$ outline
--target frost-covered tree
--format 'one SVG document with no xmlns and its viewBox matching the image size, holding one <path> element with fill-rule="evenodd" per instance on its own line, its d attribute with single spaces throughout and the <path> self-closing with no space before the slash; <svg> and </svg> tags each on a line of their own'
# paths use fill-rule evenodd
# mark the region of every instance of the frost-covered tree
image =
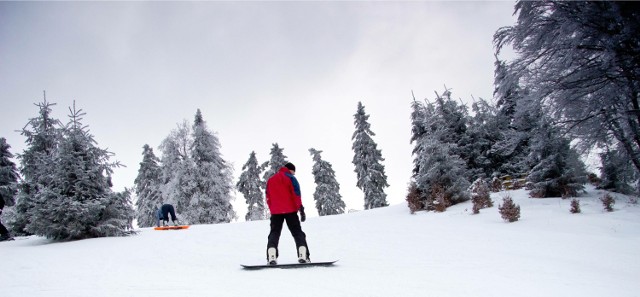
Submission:
<svg viewBox="0 0 640 297">
<path fill-rule="evenodd" d="M 237 190 L 244 196 L 248 206 L 248 210 L 244 220 L 248 221 L 263 220 L 266 218 L 264 193 L 262 189 L 262 182 L 260 178 L 260 173 L 265 169 L 258 165 L 258 161 L 255 152 L 252 151 L 249 158 L 242 168 L 243 172 L 242 172 L 236 185 Z"/>
<path fill-rule="evenodd" d="M 273 143 L 270 152 L 270 160 L 265 162 L 261 166 L 261 168 L 266 169 L 263 178 L 261 186 L 266 192 L 266 184 L 269 178 L 270 178 L 275 174 L 288 162 L 287 157 L 283 152 L 284 148 L 280 148 L 277 143 Z M 265 209 L 265 217 L 270 217 L 270 212 L 267 206 Z"/>
<path fill-rule="evenodd" d="M 133 233 L 132 223 L 134 215 L 134 210 L 131 204 L 129 192 L 115 193 L 111 190 L 111 176 L 113 169 L 119 163 L 110 163 L 109 159 L 113 154 L 96 146 L 94 138 L 88 131 L 87 127 L 82 125 L 81 121 L 84 114 L 81 110 L 76 110 L 74 105 L 70 115 L 70 122 L 64 127 L 59 144 L 52 154 L 52 164 L 56 166 L 50 166 L 51 171 L 49 175 L 50 182 L 42 187 L 35 196 L 34 206 L 29 212 L 31 220 L 27 226 L 27 230 L 35 234 L 58 240 L 71 240 L 98 237 L 127 235 Z"/>
<path fill-rule="evenodd" d="M 630 194 L 633 190 L 632 184 L 635 179 L 633 165 L 629 163 L 624 155 L 624 151 L 619 149 L 610 149 L 600 154 L 601 163 L 600 174 L 601 181 L 599 187 L 599 188 L 625 194 Z"/>
<path fill-rule="evenodd" d="M 191 223 L 198 223 L 202 224 L 215 223 L 227 223 L 236 218 L 236 215 L 231 203 L 232 199 L 233 184 L 232 179 L 232 169 L 222 157 L 220 150 L 220 144 L 216 135 L 209 130 L 203 118 L 200 110 L 198 109 L 194 119 L 193 130 L 193 142 L 190 150 L 191 158 L 194 164 L 193 171 L 190 175 L 191 182 L 194 186 L 189 198 L 189 208 L 184 214 Z"/>
<path fill-rule="evenodd" d="M 417 100 L 416 102 L 415 97 L 411 105 L 412 110 L 411 117 L 411 128 L 412 126 L 411 134 L 410 143 L 414 143 L 414 147 L 412 153 L 414 157 L 413 165 L 414 163 L 413 175 L 417 174 L 420 170 L 417 158 L 423 154 L 424 150 L 422 143 L 417 141 L 428 134 L 430 127 L 427 127 L 427 115 L 432 115 L 435 113 L 432 111 L 426 110 L 426 108 L 433 108 L 433 105 L 429 104 L 425 105 Z"/>
<path fill-rule="evenodd" d="M 353 143 L 352 148 L 354 152 L 354 157 L 352 162 L 355 166 L 355 171 L 357 174 L 357 187 L 361 189 L 364 193 L 364 208 L 369 209 L 388 206 L 386 199 L 386 193 L 384 193 L 384 188 L 388 187 L 387 178 L 385 171 L 385 167 L 380 163 L 385 160 L 382 157 L 381 150 L 377 149 L 377 145 L 371 137 L 376 135 L 372 131 L 368 121 L 369 115 L 366 114 L 364 107 L 361 102 L 358 102 L 357 112 L 354 116 L 355 131 L 352 136 Z"/>
<path fill-rule="evenodd" d="M 9 152 L 10 146 L 4 137 L 0 137 L 0 197 L 6 206 L 15 206 L 15 197 L 17 189 L 17 184 L 19 175 L 15 163 L 10 159 L 14 156 Z"/>
<path fill-rule="evenodd" d="M 515 25 L 502 28 L 495 33 L 494 40 L 498 53 L 505 45 L 512 45 L 517 56 L 509 65 L 514 78 L 530 90 L 532 98 L 548 106 L 558 124 L 579 138 L 582 148 L 593 148 L 595 144 L 605 147 L 620 143 L 629 162 L 640 172 L 640 93 L 640 26 L 639 7 L 635 2 L 615 1 L 516 1 L 515 9 L 518 19 Z"/>
<path fill-rule="evenodd" d="M 191 177 L 194 165 L 190 157 L 189 148 L 192 147 L 193 140 L 191 138 L 192 132 L 191 125 L 185 120 L 176 127 L 161 143 L 160 148 L 162 155 L 161 159 L 162 177 L 162 187 L 161 187 L 163 202 L 174 205 L 175 209 L 178 214 L 185 212 L 189 207 L 189 198 L 193 190 L 194 185 L 191 181 Z"/>
<path fill-rule="evenodd" d="M 414 145 L 414 169 L 412 181 L 415 185 L 411 189 L 411 207 L 415 208 L 420 205 L 423 209 L 432 210 L 438 209 L 443 211 L 445 207 L 470 199 L 467 190 L 470 184 L 467 180 L 468 174 L 465 163 L 459 154 L 462 150 L 458 146 L 464 139 L 467 128 L 459 126 L 467 123 L 461 118 L 465 113 L 461 107 L 450 99 L 450 93 L 447 89 L 442 95 L 438 95 L 436 102 L 423 105 L 415 100 L 412 106 L 412 131 L 421 131 L 421 133 L 413 133 L 411 140 Z"/>
<path fill-rule="evenodd" d="M 468 122 L 468 111 L 465 105 L 459 103 L 451 98 L 452 94 L 450 90 L 445 88 L 445 91 L 441 94 L 436 93 L 436 98 L 434 104 L 436 114 L 439 120 L 437 129 L 440 129 L 447 132 L 440 135 L 440 140 L 454 145 L 454 150 L 461 158 L 466 160 L 466 156 L 463 155 L 464 150 L 460 149 L 463 145 L 462 141 L 467 131 Z"/>
<path fill-rule="evenodd" d="M 416 161 L 421 169 L 414 177 L 417 186 L 420 191 L 425 194 L 425 200 L 423 203 L 423 207 L 428 210 L 440 209 L 465 201 L 469 200 L 469 194 L 467 190 L 470 184 L 467 179 L 467 172 L 465 162 L 458 155 L 453 152 L 455 148 L 453 144 L 441 140 L 445 130 L 438 129 L 432 132 L 428 135 L 418 140 L 424 149 L 423 155 L 417 157 Z M 441 195 L 443 201 L 438 201 L 437 197 L 431 195 L 436 193 Z"/>
<path fill-rule="evenodd" d="M 284 166 L 288 162 L 287 157 L 283 153 L 284 148 L 280 148 L 277 143 L 273 143 L 270 152 L 270 160 L 262 164 L 260 167 L 267 168 L 263 176 L 263 190 L 266 186 L 266 182 Z"/>
<path fill-rule="evenodd" d="M 55 104 L 47 101 L 45 96 L 42 102 L 35 104 L 39 108 L 38 116 L 30 119 L 20 133 L 26 137 L 26 148 L 22 154 L 18 154 L 20 165 L 19 169 L 23 179 L 19 184 L 19 191 L 16 198 L 15 217 L 7 221 L 8 224 L 14 233 L 18 235 L 25 235 L 30 233 L 25 229 L 31 219 L 29 213 L 34 206 L 35 197 L 42 187 L 48 185 L 51 181 L 49 173 L 52 171 L 51 166 L 52 155 L 57 147 L 61 133 L 61 122 L 51 116 L 52 108 Z"/>
<path fill-rule="evenodd" d="M 494 106 L 485 100 L 481 98 L 471 104 L 473 115 L 468 117 L 467 122 L 467 128 L 462 137 L 459 143 L 460 156 L 463 156 L 469 171 L 469 180 L 475 180 L 479 178 L 487 178 L 492 176 L 497 170 L 499 166 L 499 160 L 492 153 L 492 147 L 501 137 L 500 130 L 500 123 L 498 123 L 497 110 Z"/>
<path fill-rule="evenodd" d="M 162 171 L 159 164 L 159 159 L 155 155 L 152 148 L 146 144 L 143 147 L 143 159 L 140 165 L 137 176 L 134 182 L 134 188 L 137 199 L 135 204 L 136 208 L 136 219 L 140 227 L 150 227 L 156 225 L 156 213 L 158 206 L 162 204 L 162 194 L 161 189 Z"/>
<path fill-rule="evenodd" d="M 586 172 L 585 167 L 578 154 L 570 145 L 570 141 L 561 135 L 556 127 L 552 125 L 549 119 L 541 117 L 537 128 L 533 130 L 531 150 L 528 160 L 531 166 L 531 170 L 526 180 L 530 185 L 530 195 L 537 198 L 550 197 L 573 197 L 577 196 L 578 192 L 584 188 L 583 184 L 586 182 Z"/>
<path fill-rule="evenodd" d="M 499 129 L 499 137 L 492 146 L 489 153 L 496 167 L 495 176 L 508 175 L 517 176 L 522 174 L 526 174 L 530 169 L 530 164 L 527 164 L 527 159 L 530 153 L 532 131 L 537 128 L 540 119 L 543 115 L 536 101 L 531 100 L 531 97 L 522 97 L 514 100 L 515 110 L 512 116 L 506 116 L 505 111 L 501 108 L 499 109 L 496 121 L 503 124 Z"/>
<path fill-rule="evenodd" d="M 335 173 L 330 162 L 321 159 L 321 155 L 322 151 L 315 150 L 314 148 L 310 148 L 309 151 L 315 163 L 312 170 L 316 187 L 313 197 L 316 202 L 316 208 L 320 216 L 342 214 L 346 206 L 339 192 L 340 187 L 335 177 Z"/>
</svg>

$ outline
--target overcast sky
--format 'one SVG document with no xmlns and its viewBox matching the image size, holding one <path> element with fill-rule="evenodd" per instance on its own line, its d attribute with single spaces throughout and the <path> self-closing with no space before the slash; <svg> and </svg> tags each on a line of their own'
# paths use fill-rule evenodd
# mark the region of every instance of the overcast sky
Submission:
<svg viewBox="0 0 640 297">
<path fill-rule="evenodd" d="M 310 215 L 314 215 L 312 159 L 308 151 L 311 147 L 323 151 L 322 158 L 333 165 L 347 209 L 363 209 L 363 193 L 356 187 L 351 136 L 354 130 L 353 119 L 358 101 L 362 102 L 382 153 L 390 187 L 385 191 L 391 204 L 403 203 L 412 168 L 410 136 L 410 105 L 413 91 L 418 99 L 432 99 L 447 86 L 462 102 L 472 102 L 472 97 L 492 99 L 494 62 L 493 33 L 500 27 L 514 24 L 513 2 L 451 2 L 61 2 L 0 2 L 0 137 L 6 138 L 15 156 L 25 149 L 25 138 L 18 133 L 39 110 L 33 103 L 42 102 L 44 89 L 49 101 L 55 103 L 52 115 L 66 123 L 72 101 L 87 113 L 84 120 L 100 147 L 109 149 L 126 168 L 116 169 L 113 177 L 116 191 L 132 187 L 142 158 L 142 146 L 148 143 L 160 157 L 159 144 L 184 119 L 192 123 L 196 110 L 200 108 L 208 126 L 220 139 L 223 157 L 235 166 L 234 185 L 251 151 L 255 151 L 260 163 L 268 160 L 272 143 L 278 143 L 290 161 L 296 165 L 305 205 Z M 234 206 L 241 221 L 246 211 L 244 197 L 237 192 Z"/>
</svg>

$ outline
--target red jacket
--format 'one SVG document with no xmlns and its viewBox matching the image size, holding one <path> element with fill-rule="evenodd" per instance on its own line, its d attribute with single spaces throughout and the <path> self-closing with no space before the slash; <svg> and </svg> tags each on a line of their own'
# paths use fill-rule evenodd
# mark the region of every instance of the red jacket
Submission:
<svg viewBox="0 0 640 297">
<path fill-rule="evenodd" d="M 297 180 L 289 171 L 286 167 L 282 167 L 279 172 L 275 174 L 267 181 L 266 192 L 266 201 L 272 215 L 273 214 L 280 214 L 297 212 L 302 205 L 299 184 Z"/>
</svg>

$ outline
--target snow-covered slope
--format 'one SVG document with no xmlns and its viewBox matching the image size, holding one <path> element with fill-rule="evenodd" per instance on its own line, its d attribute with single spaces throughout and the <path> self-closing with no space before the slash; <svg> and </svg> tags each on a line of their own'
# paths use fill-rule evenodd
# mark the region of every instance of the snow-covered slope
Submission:
<svg viewBox="0 0 640 297">
<path fill-rule="evenodd" d="M 508 192 L 521 207 L 521 220 L 514 223 L 506 223 L 501 219 L 497 208 L 506 192 L 491 194 L 496 206 L 471 216 L 471 203 L 453 206 L 444 213 L 422 212 L 411 215 L 405 204 L 379 209 L 328 217 L 310 218 L 303 225 L 310 247 L 312 261 L 340 259 L 336 266 L 304 269 L 244 271 L 239 263 L 264 263 L 268 221 L 196 226 L 180 231 L 157 231 L 142 228 L 137 236 L 117 238 L 103 238 L 61 243 L 54 243 L 39 237 L 17 238 L 16 242 L 0 242 L 3 275 L 0 279 L 0 297 L 22 296 L 39 297 L 66 296 L 294 296 L 298 297 L 331 296 L 589 296 L 640 296 L 640 206 L 629 203 L 629 197 L 618 195 L 614 213 L 605 213 L 599 199 L 602 193 L 591 188 L 581 200 L 582 214 L 570 214 L 570 200 L 554 199 L 532 199 L 522 190 Z M 280 243 L 281 263 L 295 261 L 295 247 L 290 235 L 285 229 Z"/>
</svg>

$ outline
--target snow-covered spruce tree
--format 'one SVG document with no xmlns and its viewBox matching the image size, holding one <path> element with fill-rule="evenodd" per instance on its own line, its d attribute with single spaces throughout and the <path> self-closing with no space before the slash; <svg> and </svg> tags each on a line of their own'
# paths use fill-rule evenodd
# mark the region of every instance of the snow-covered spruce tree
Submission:
<svg viewBox="0 0 640 297">
<path fill-rule="evenodd" d="M 10 160 L 14 156 L 9 152 L 10 146 L 4 137 L 0 137 L 0 197 L 3 201 L 5 206 L 15 206 L 15 197 L 17 190 L 18 177 L 19 177 L 15 163 Z"/>
<path fill-rule="evenodd" d="M 159 164 L 159 160 L 155 155 L 152 148 L 147 143 L 143 147 L 143 159 L 140 165 L 137 176 L 134 182 L 134 188 L 137 199 L 135 204 L 136 208 L 136 219 L 140 227 L 150 227 L 156 225 L 156 211 L 163 201 L 161 187 L 162 172 Z"/>
<path fill-rule="evenodd" d="M 284 155 L 283 152 L 284 149 L 279 147 L 278 143 L 273 143 L 270 152 L 270 160 L 263 163 L 260 167 L 267 168 L 263 176 L 263 190 L 266 185 L 266 182 L 284 166 L 287 162 L 287 156 Z"/>
<path fill-rule="evenodd" d="M 466 122 L 467 128 L 459 143 L 460 156 L 465 160 L 469 173 L 469 180 L 475 180 L 479 178 L 490 178 L 498 169 L 500 160 L 496 160 L 495 156 L 491 154 L 493 145 L 497 141 L 501 139 L 500 124 L 497 120 L 497 108 L 485 100 L 481 98 L 474 101 L 471 106 L 474 115 L 468 117 Z"/>
<path fill-rule="evenodd" d="M 19 169 L 23 179 L 18 186 L 19 191 L 16 199 L 15 216 L 6 222 L 15 235 L 26 235 L 31 234 L 25 229 L 31 219 L 30 211 L 33 209 L 36 196 L 43 186 L 48 185 L 51 181 L 50 175 L 52 162 L 52 156 L 58 145 L 61 133 L 61 124 L 59 120 L 51 117 L 52 108 L 55 104 L 47 101 L 45 96 L 42 102 L 35 104 L 39 109 L 37 117 L 31 118 L 22 130 L 21 134 L 26 137 L 26 148 L 22 154 L 18 154 L 20 165 Z"/>
<path fill-rule="evenodd" d="M 419 195 L 422 207 L 427 210 L 433 210 L 437 209 L 444 210 L 447 206 L 468 200 L 469 196 L 467 190 L 469 186 L 465 161 L 458 154 L 460 148 L 456 145 L 463 138 L 460 134 L 456 136 L 452 134 L 463 133 L 467 129 L 460 127 L 461 117 L 464 113 L 455 102 L 450 102 L 450 91 L 445 91 L 442 96 L 438 95 L 436 102 L 423 105 L 415 100 L 412 106 L 412 129 L 413 133 L 411 141 L 414 145 L 414 170 L 412 179 L 415 184 L 416 190 L 412 191 L 411 195 Z M 418 204 L 414 202 L 412 208 Z"/>
<path fill-rule="evenodd" d="M 412 174 L 413 177 L 420 172 L 420 166 L 419 168 L 418 158 L 424 154 L 424 148 L 420 145 L 424 144 L 418 140 L 427 135 L 431 127 L 427 127 L 427 116 L 432 116 L 436 113 L 433 110 L 433 105 L 429 104 L 426 106 L 420 102 L 416 101 L 415 96 L 411 106 L 412 110 L 411 117 L 411 124 L 412 126 L 410 143 L 414 143 L 414 147 L 412 151 L 414 158 L 413 162 L 414 166 Z M 426 109 L 430 107 L 430 111 Z M 416 194 L 421 195 L 416 192 Z"/>
<path fill-rule="evenodd" d="M 353 143 L 352 148 L 354 152 L 354 157 L 352 162 L 355 166 L 355 171 L 357 174 L 357 187 L 361 189 L 364 193 L 364 208 L 369 209 L 388 206 L 386 199 L 386 193 L 384 193 L 384 188 L 388 187 L 387 178 L 385 171 L 385 167 L 380 163 L 385 160 L 382 157 L 381 150 L 377 150 L 377 145 L 370 136 L 375 136 L 371 129 L 368 120 L 369 116 L 365 112 L 364 107 L 361 102 L 358 102 L 357 112 L 354 116 L 355 131 L 352 136 Z"/>
<path fill-rule="evenodd" d="M 467 172 L 465 163 L 457 154 L 453 153 L 455 146 L 452 144 L 441 140 L 442 134 L 445 133 L 443 129 L 437 129 L 419 140 L 424 150 L 423 154 L 416 159 L 420 170 L 415 176 L 415 181 L 418 188 L 425 196 L 424 207 L 428 210 L 433 210 L 438 209 L 443 210 L 448 206 L 469 200 L 469 195 L 468 190 L 470 184 L 467 179 Z"/>
<path fill-rule="evenodd" d="M 586 173 L 585 166 L 576 151 L 570 147 L 569 140 L 563 137 L 559 132 L 546 117 L 542 116 L 538 121 L 539 124 L 537 128 L 533 130 L 531 146 L 531 150 L 528 161 L 532 169 L 527 177 L 527 181 L 530 185 L 530 195 L 535 198 L 554 197 L 573 197 L 577 196 L 578 192 L 583 189 L 586 182 Z"/>
<path fill-rule="evenodd" d="M 330 162 L 321 159 L 321 152 L 323 152 L 310 147 L 309 151 L 313 158 L 314 164 L 312 171 L 316 188 L 313 197 L 316 202 L 316 206 L 319 216 L 343 214 L 346 206 L 339 192 L 340 186 L 335 177 L 335 173 Z"/>
<path fill-rule="evenodd" d="M 236 215 L 231 203 L 232 199 L 233 184 L 232 177 L 232 169 L 222 157 L 220 150 L 220 144 L 216 135 L 209 130 L 203 118 L 200 110 L 198 109 L 194 119 L 193 130 L 193 145 L 190 151 L 193 164 L 195 165 L 193 173 L 190 175 L 191 181 L 194 185 L 192 194 L 189 198 L 189 206 L 188 210 L 185 214 L 191 223 L 198 224 L 223 223 L 227 223 L 235 219 Z"/>
<path fill-rule="evenodd" d="M 71 240 L 97 237 L 129 235 L 133 233 L 132 223 L 134 215 L 134 210 L 129 199 L 129 192 L 115 193 L 111 190 L 111 182 L 110 177 L 112 170 L 119 163 L 108 163 L 112 153 L 97 147 L 93 137 L 81 122 L 83 114 L 81 110 L 76 110 L 75 106 L 70 111 L 70 122 L 64 127 L 58 147 L 52 154 L 52 163 L 50 175 L 50 182 L 46 185 L 36 194 L 33 209 L 29 212 L 31 220 L 26 229 L 34 234 L 57 240 Z"/>
<path fill-rule="evenodd" d="M 269 178 L 271 178 L 275 174 L 288 162 L 287 157 L 283 153 L 284 148 L 280 148 L 277 143 L 273 143 L 270 152 L 270 160 L 265 162 L 260 167 L 266 170 L 263 176 L 262 185 L 263 190 L 266 190 L 266 184 Z M 265 217 L 270 217 L 270 212 L 268 207 L 265 207 Z"/>
<path fill-rule="evenodd" d="M 625 194 L 629 194 L 633 192 L 632 184 L 635 180 L 633 167 L 628 161 L 628 157 L 624 157 L 624 152 L 619 149 L 614 149 L 612 150 L 608 150 L 600 154 L 601 165 L 600 170 L 600 184 L 598 188 L 620 193 Z"/>
<path fill-rule="evenodd" d="M 162 179 L 162 183 L 161 190 L 163 203 L 173 204 L 178 215 L 186 211 L 189 207 L 189 198 L 193 190 L 194 185 L 191 181 L 190 175 L 193 171 L 194 164 L 189 156 L 189 148 L 192 147 L 193 140 L 191 138 L 192 132 L 190 124 L 185 120 L 176 127 L 162 142 L 159 147 L 162 153 L 161 159 Z"/>
<path fill-rule="evenodd" d="M 498 51 L 506 45 L 512 45 L 517 55 L 510 65 L 517 77 L 531 89 L 531 95 L 538 101 L 550 107 L 553 119 L 562 119 L 558 122 L 579 140 L 582 148 L 592 148 L 598 144 L 602 147 L 612 146 L 619 142 L 625 151 L 628 162 L 634 165 L 636 172 L 640 172 L 640 115 L 640 63 L 639 34 L 640 22 L 637 5 L 633 2 L 617 1 L 521 1 L 516 2 L 515 13 L 519 16 L 514 26 L 500 28 L 494 35 L 494 42 Z"/>
<path fill-rule="evenodd" d="M 489 153 L 491 157 L 492 162 L 496 168 L 493 174 L 495 176 L 502 176 L 507 175 L 516 176 L 527 173 L 530 169 L 525 160 L 529 154 L 530 136 L 530 132 L 533 128 L 539 116 L 537 112 L 531 113 L 529 109 L 533 104 L 531 98 L 527 97 L 528 91 L 520 86 L 517 74 L 509 65 L 502 61 L 496 59 L 496 65 L 494 85 L 494 97 L 496 101 L 497 112 L 495 121 L 497 125 L 495 132 L 498 132 L 498 137 L 493 144 Z"/>
<path fill-rule="evenodd" d="M 265 200 L 264 193 L 261 186 L 262 182 L 260 178 L 260 174 L 264 168 L 258 165 L 255 151 L 252 151 L 248 160 L 242 167 L 243 172 L 242 172 L 236 185 L 237 190 L 243 195 L 248 206 L 248 210 L 244 220 L 248 221 L 263 220 L 266 218 L 265 214 Z"/>
</svg>

